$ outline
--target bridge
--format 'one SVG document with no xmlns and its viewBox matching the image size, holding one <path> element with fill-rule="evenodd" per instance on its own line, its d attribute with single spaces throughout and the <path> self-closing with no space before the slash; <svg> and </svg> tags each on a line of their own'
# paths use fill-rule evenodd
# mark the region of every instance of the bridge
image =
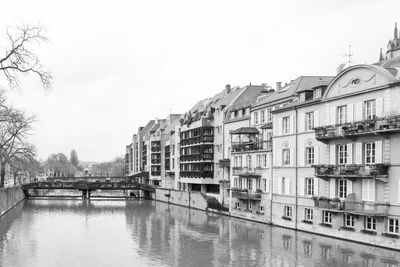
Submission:
<svg viewBox="0 0 400 267">
<path fill-rule="evenodd" d="M 58 177 L 56 178 L 50 179 L 47 181 L 33 182 L 22 185 L 22 187 L 27 197 L 30 197 L 29 190 L 41 189 L 54 190 L 77 190 L 82 191 L 82 197 L 89 199 L 92 191 L 101 190 L 140 190 L 149 196 L 151 192 L 155 191 L 154 187 L 150 185 L 129 181 L 125 181 L 125 178 L 114 178 L 112 183 L 111 178 L 107 177 L 74 177 L 62 178 Z"/>
</svg>

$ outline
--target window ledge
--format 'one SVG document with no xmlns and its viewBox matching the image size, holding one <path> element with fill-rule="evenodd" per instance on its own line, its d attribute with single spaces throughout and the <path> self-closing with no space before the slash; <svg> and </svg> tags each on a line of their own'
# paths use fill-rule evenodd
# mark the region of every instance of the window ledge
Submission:
<svg viewBox="0 0 400 267">
<path fill-rule="evenodd" d="M 332 224 L 325 223 L 321 223 L 318 225 L 326 227 L 330 227 L 331 229 L 332 225 Z"/>
<path fill-rule="evenodd" d="M 400 237 L 400 235 L 399 234 L 391 233 L 382 233 L 381 235 L 383 236 L 395 238 L 399 239 Z"/>
<path fill-rule="evenodd" d="M 313 222 L 308 220 L 302 220 L 303 223 L 312 224 L 313 224 Z"/>
<path fill-rule="evenodd" d="M 341 226 L 340 229 L 348 231 L 355 231 L 355 228 L 346 226 Z"/>
<path fill-rule="evenodd" d="M 291 222 L 292 218 L 291 217 L 283 216 L 282 215 L 282 219 L 286 220 L 290 220 Z"/>
<path fill-rule="evenodd" d="M 366 234 L 374 235 L 377 235 L 377 232 L 372 230 L 363 229 L 359 231 Z"/>
</svg>

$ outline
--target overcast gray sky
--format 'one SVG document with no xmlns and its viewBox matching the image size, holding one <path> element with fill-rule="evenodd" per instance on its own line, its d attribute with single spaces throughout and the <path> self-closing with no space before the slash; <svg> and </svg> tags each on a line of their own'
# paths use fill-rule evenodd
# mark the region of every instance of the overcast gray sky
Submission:
<svg viewBox="0 0 400 267">
<path fill-rule="evenodd" d="M 35 79 L 24 79 L 22 90 L 9 92 L 9 98 L 12 103 L 39 117 L 31 141 L 37 145 L 39 157 L 45 159 L 50 153 L 63 152 L 68 154 L 72 148 L 76 149 L 81 160 L 104 161 L 124 153 L 125 145 L 129 143 L 133 133 L 150 119 L 166 117 L 170 113 L 183 113 L 201 99 L 209 97 L 223 89 L 226 83 L 233 85 L 260 84 L 265 82 L 274 87 L 277 81 L 287 82 L 301 75 L 334 75 L 338 65 L 347 60 L 339 54 L 346 53 L 350 43 L 354 49 L 353 63 L 372 63 L 377 61 L 380 47 L 385 49 L 387 42 L 393 35 L 394 22 L 400 19 L 400 1 L 337 0 L 333 1 L 313 0 L 296 1 L 226 0 L 179 1 L 175 0 L 121 1 L 82 1 L 21 0 L 3 2 L 0 13 L 0 35 L 4 37 L 5 27 L 23 23 L 35 24 L 40 23 L 47 26 L 47 34 L 51 42 L 42 46 L 39 50 L 44 62 L 52 69 L 54 76 L 54 88 L 46 94 Z"/>
</svg>

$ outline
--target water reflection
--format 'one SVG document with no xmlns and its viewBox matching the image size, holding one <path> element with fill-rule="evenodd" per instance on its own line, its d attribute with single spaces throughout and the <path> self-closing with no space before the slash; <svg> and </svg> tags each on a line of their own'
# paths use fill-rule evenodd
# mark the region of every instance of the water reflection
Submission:
<svg viewBox="0 0 400 267">
<path fill-rule="evenodd" d="M 89 201 L 85 202 L 74 200 L 36 200 L 27 202 L 14 211 L 1 218 L 0 225 L 0 266 L 178 266 L 388 266 L 399 266 L 400 253 L 398 252 L 324 237 L 250 222 L 158 202 L 148 201 Z"/>
</svg>

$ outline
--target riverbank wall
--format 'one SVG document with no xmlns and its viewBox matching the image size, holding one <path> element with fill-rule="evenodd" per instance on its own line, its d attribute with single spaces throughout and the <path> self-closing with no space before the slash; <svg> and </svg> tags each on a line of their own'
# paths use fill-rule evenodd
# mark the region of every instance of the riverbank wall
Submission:
<svg viewBox="0 0 400 267">
<path fill-rule="evenodd" d="M 191 192 L 169 189 L 157 188 L 155 192 L 152 196 L 154 200 L 205 211 L 224 215 L 249 221 L 278 226 L 279 228 L 295 230 L 305 233 L 309 233 L 336 239 L 350 241 L 363 244 L 400 251 L 400 240 L 398 236 L 388 237 L 385 236 L 371 235 L 366 236 L 361 233 L 345 231 L 339 227 L 324 227 L 317 224 L 303 222 L 300 218 L 295 224 L 284 224 L 287 221 L 278 216 L 280 212 L 271 212 L 269 211 L 264 214 L 257 214 L 253 212 L 245 211 L 240 212 L 239 210 L 233 208 L 232 212 L 210 209 L 206 198 L 204 195 L 198 192 Z M 316 216 L 315 220 L 323 220 Z"/>
<path fill-rule="evenodd" d="M 1 216 L 7 212 L 20 202 L 25 198 L 22 188 L 18 186 L 19 187 L 1 188 L 0 189 L 0 216 Z"/>
</svg>

